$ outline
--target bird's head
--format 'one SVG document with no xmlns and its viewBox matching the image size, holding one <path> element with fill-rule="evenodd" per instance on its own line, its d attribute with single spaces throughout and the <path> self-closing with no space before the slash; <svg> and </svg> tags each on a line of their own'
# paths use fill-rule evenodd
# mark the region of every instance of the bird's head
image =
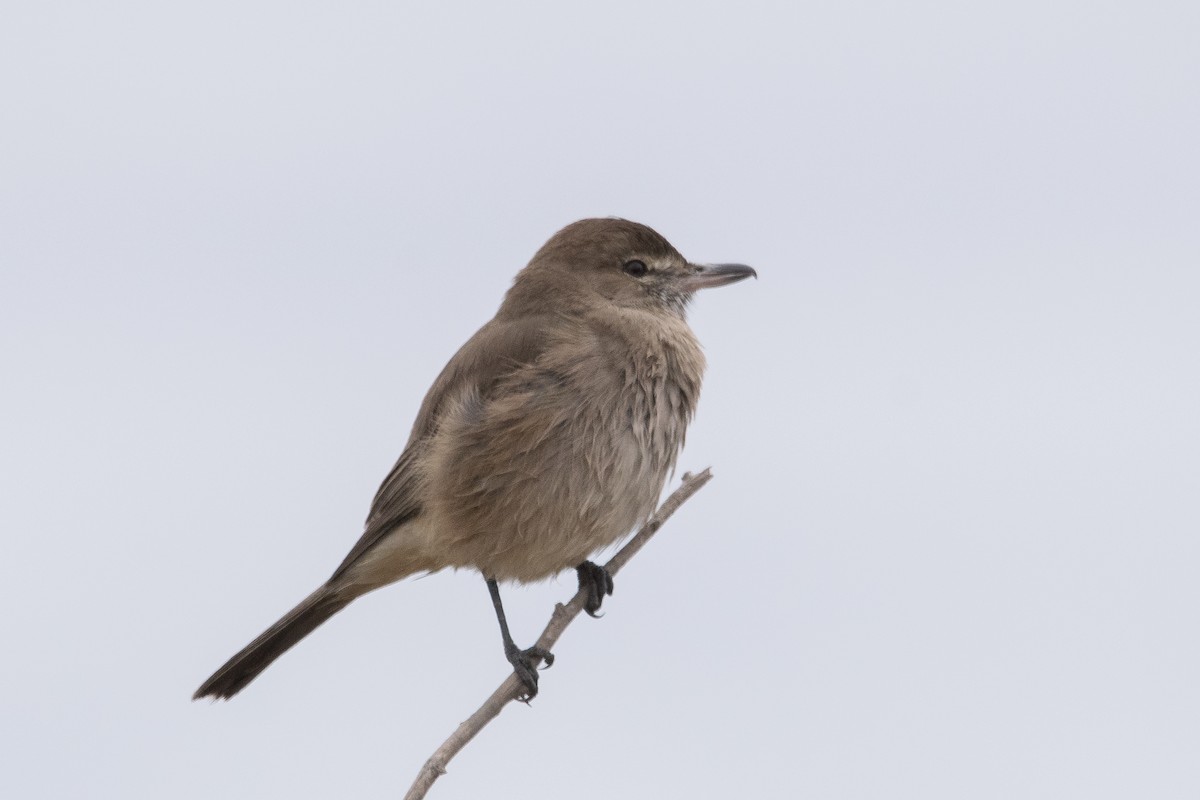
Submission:
<svg viewBox="0 0 1200 800">
<path fill-rule="evenodd" d="M 578 221 L 560 230 L 537 252 L 527 267 L 518 274 L 506 298 L 502 312 L 527 313 L 586 311 L 601 303 L 611 303 L 624 308 L 671 313 L 683 317 L 688 303 L 698 289 L 726 285 L 757 274 L 753 269 L 741 264 L 698 264 L 687 261 L 666 239 L 645 225 L 617 218 L 598 218 Z"/>
</svg>

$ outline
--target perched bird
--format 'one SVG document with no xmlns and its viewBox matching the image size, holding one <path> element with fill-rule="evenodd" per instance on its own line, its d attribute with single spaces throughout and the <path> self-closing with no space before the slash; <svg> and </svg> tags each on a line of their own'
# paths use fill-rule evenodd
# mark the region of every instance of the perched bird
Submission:
<svg viewBox="0 0 1200 800">
<path fill-rule="evenodd" d="M 362 536 L 325 583 L 215 672 L 193 697 L 231 698 L 292 646 L 357 597 L 411 575 L 452 567 L 477 569 L 485 578 L 500 626 L 506 657 L 523 683 L 526 701 L 537 693 L 536 657 L 551 663 L 550 652 L 516 647 L 508 630 L 497 583 L 505 581 L 533 582 L 573 567 L 589 594 L 586 609 L 593 617 L 612 588 L 611 576 L 587 557 L 622 538 L 650 515 L 679 453 L 697 401 L 705 362 L 698 343 L 685 318 L 686 305 L 698 289 L 725 285 L 757 274 L 741 264 L 700 265 L 688 262 L 660 234 L 639 223 L 610 218 L 581 220 L 557 232 L 517 275 L 498 312 L 453 356 L 426 394 L 405 449 L 375 495 Z"/>
</svg>

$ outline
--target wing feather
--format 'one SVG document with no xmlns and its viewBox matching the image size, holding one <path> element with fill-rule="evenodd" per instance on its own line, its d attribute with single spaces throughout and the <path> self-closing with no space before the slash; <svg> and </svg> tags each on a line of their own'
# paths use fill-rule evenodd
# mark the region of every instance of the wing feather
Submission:
<svg viewBox="0 0 1200 800">
<path fill-rule="evenodd" d="M 451 358 L 426 395 L 405 448 L 377 491 L 367 518 L 363 534 L 329 580 L 335 580 L 387 535 L 421 514 L 423 503 L 423 456 L 444 412 L 458 400 L 469 395 L 486 402 L 506 377 L 537 360 L 547 345 L 544 334 L 549 318 L 545 316 L 523 316 L 515 319 L 493 320 L 484 326 Z"/>
</svg>

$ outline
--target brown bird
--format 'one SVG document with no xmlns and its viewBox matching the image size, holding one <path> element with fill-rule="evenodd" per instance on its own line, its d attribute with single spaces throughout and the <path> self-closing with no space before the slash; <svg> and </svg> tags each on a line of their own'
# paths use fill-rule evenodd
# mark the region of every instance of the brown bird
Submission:
<svg viewBox="0 0 1200 800">
<path fill-rule="evenodd" d="M 586 609 L 593 616 L 613 587 L 611 576 L 587 557 L 624 537 L 649 516 L 674 465 L 696 406 L 705 360 L 684 316 L 693 292 L 757 275 L 741 264 L 690 264 L 663 237 L 645 225 L 619 219 L 588 219 L 571 224 L 553 236 L 517 275 L 498 312 L 451 358 L 426 395 L 405 448 L 374 498 L 363 534 L 328 581 L 221 667 L 193 695 L 230 699 L 289 648 L 359 596 L 414 574 L 450 568 L 476 568 L 485 578 L 499 622 L 506 656 L 525 686 L 525 701 L 537 694 L 536 657 L 550 664 L 553 655 L 537 648 L 519 649 L 509 634 L 497 583 L 539 581 L 573 566 L 590 594 Z"/>
</svg>

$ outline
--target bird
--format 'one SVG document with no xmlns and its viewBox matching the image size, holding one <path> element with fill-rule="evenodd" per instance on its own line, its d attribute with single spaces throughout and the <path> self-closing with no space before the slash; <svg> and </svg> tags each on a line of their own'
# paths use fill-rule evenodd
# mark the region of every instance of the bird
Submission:
<svg viewBox="0 0 1200 800">
<path fill-rule="evenodd" d="M 541 581 L 573 567 L 587 596 L 585 611 L 594 617 L 613 590 L 612 576 L 588 558 L 623 538 L 650 516 L 679 455 L 698 400 L 706 360 L 685 315 L 695 292 L 758 276 L 752 267 L 734 263 L 690 263 L 661 235 L 648 226 L 621 218 L 592 218 L 571 223 L 553 235 L 516 276 L 497 312 L 451 358 L 425 395 L 405 447 L 375 494 L 362 535 L 327 581 L 213 673 L 192 698 L 231 699 L 281 655 L 361 595 L 411 576 L 449 568 L 477 570 L 484 577 L 499 624 L 505 657 L 522 683 L 518 698 L 526 702 L 538 694 L 538 660 L 550 666 L 554 656 L 540 647 L 520 648 L 512 641 L 498 585 Z"/>
</svg>

